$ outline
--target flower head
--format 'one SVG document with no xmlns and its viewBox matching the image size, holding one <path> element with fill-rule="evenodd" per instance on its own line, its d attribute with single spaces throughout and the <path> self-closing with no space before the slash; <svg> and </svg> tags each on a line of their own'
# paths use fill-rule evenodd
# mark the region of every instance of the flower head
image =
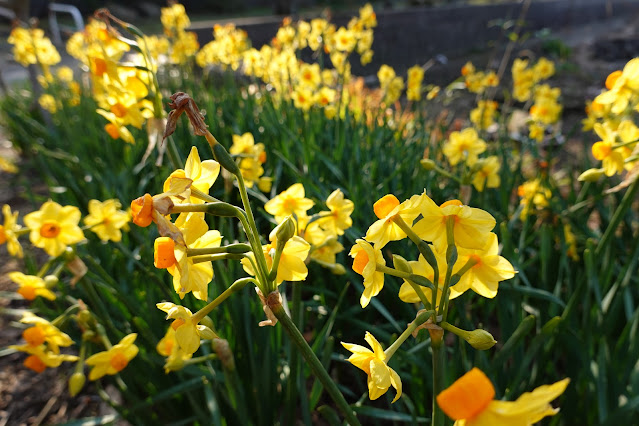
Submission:
<svg viewBox="0 0 639 426">
<path fill-rule="evenodd" d="M 364 347 L 356 344 L 342 343 L 345 348 L 353 353 L 348 360 L 354 365 L 364 371 L 368 376 L 368 382 L 369 396 L 371 400 L 375 400 L 385 393 L 391 386 L 397 390 L 393 403 L 399 399 L 402 393 L 402 384 L 399 375 L 391 368 L 386 363 L 386 355 L 381 345 L 370 332 L 366 332 L 365 339 L 373 350 Z"/>
<path fill-rule="evenodd" d="M 18 212 L 12 212 L 10 206 L 5 204 L 2 209 L 2 211 L 4 218 L 4 225 L 0 226 L 0 244 L 6 242 L 8 251 L 10 255 L 22 258 L 23 256 L 23 252 L 22 247 L 18 239 L 17 233 L 22 227 L 17 222 Z"/>
<path fill-rule="evenodd" d="M 523 393 L 516 401 L 503 401 L 493 400 L 495 393 L 493 385 L 483 372 L 477 368 L 473 368 L 449 387 L 437 396 L 437 402 L 441 409 L 460 426 L 531 426 L 545 417 L 554 415 L 560 410 L 552 407 L 549 403 L 564 392 L 570 380 L 567 378 L 550 385 L 541 386 L 530 392 Z"/>
<path fill-rule="evenodd" d="M 30 230 L 30 240 L 35 246 L 43 249 L 51 256 L 58 256 L 62 254 L 67 245 L 78 243 L 84 239 L 84 235 L 78 224 L 80 220 L 81 216 L 80 210 L 74 206 L 64 206 L 52 201 L 46 201 L 38 211 L 27 214 L 24 218 L 24 223 Z"/>
<path fill-rule="evenodd" d="M 134 343 L 137 337 L 137 333 L 133 333 L 126 336 L 117 344 L 105 351 L 94 354 L 85 361 L 86 364 L 93 367 L 89 375 L 89 380 L 96 380 L 106 375 L 115 375 L 124 369 L 128 364 L 138 353 L 138 348 Z"/>
<path fill-rule="evenodd" d="M 33 300 L 38 296 L 43 297 L 49 300 L 55 300 L 56 298 L 55 294 L 47 288 L 45 281 L 41 277 L 30 275 L 26 275 L 20 272 L 12 272 L 8 274 L 10 279 L 19 285 L 17 292 L 19 294 L 27 300 Z"/>
<path fill-rule="evenodd" d="M 364 240 L 358 239 L 348 255 L 354 258 L 353 263 L 353 270 L 363 276 L 365 289 L 360 299 L 360 303 L 363 308 L 367 306 L 372 298 L 380 292 L 384 284 L 384 276 L 383 272 L 376 272 L 376 264 L 385 265 L 385 260 L 380 250 L 374 248 L 371 244 Z"/>
<path fill-rule="evenodd" d="M 463 160 L 470 166 L 474 165 L 478 158 L 478 155 L 482 153 L 486 150 L 486 142 L 480 139 L 475 129 L 471 128 L 468 128 L 460 132 L 455 131 L 451 133 L 448 140 L 443 147 L 443 154 L 447 157 L 450 164 L 454 166 Z"/>
<path fill-rule="evenodd" d="M 296 215 L 298 218 L 306 216 L 306 212 L 314 205 L 313 201 L 305 197 L 305 191 L 303 185 L 300 183 L 296 183 L 283 192 L 279 194 L 264 205 L 264 209 L 270 214 L 275 216 L 275 220 L 279 223 L 281 222 L 290 215 Z"/>
<path fill-rule="evenodd" d="M 181 350 L 186 354 L 193 354 L 199 348 L 201 339 L 210 339 L 217 336 L 211 329 L 194 321 L 192 312 L 187 308 L 168 302 L 157 303 L 157 308 L 167 313 L 167 319 L 173 319 L 171 326 L 175 331 L 175 341 Z"/>
<path fill-rule="evenodd" d="M 365 238 L 368 241 L 374 243 L 375 249 L 381 249 L 390 241 L 395 241 L 400 240 L 406 237 L 405 232 L 394 221 L 395 217 L 399 217 L 410 226 L 419 213 L 419 207 L 422 201 L 423 195 L 415 195 L 409 199 L 400 204 L 399 200 L 392 194 L 387 194 L 374 204 L 374 211 L 379 220 L 373 223 L 367 231 Z"/>
<path fill-rule="evenodd" d="M 120 210 L 121 205 L 119 201 L 115 199 L 111 199 L 103 202 L 96 200 L 90 200 L 88 205 L 89 215 L 84 218 L 84 223 L 94 231 L 102 241 L 112 241 L 117 242 L 121 240 L 122 236 L 121 229 L 126 226 L 130 219 L 127 212 Z"/>
</svg>

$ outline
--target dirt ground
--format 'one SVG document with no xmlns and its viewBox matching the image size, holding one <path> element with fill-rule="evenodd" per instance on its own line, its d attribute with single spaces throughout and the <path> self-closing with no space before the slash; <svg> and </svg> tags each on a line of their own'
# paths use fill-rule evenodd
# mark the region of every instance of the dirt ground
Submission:
<svg viewBox="0 0 639 426">
<path fill-rule="evenodd" d="M 639 36 L 636 31 L 639 21 L 638 16 L 629 16 L 624 18 L 561 31 L 552 35 L 572 51 L 569 61 L 572 65 L 552 81 L 553 85 L 561 88 L 564 95 L 566 108 L 565 113 L 564 130 L 576 126 L 584 115 L 583 109 L 585 98 L 592 98 L 598 94 L 608 73 L 623 66 L 639 49 Z M 107 414 L 107 409 L 90 385 L 78 396 L 72 399 L 68 394 L 66 381 L 71 373 L 69 368 L 50 369 L 39 375 L 23 367 L 24 354 L 14 353 L 0 357 L 0 426 L 19 425 L 59 424 L 74 419 Z M 11 325 L 18 317 L 6 314 L 7 309 L 20 309 L 27 306 L 24 302 L 0 297 L 0 351 L 9 345 L 19 343 L 21 339 L 21 330 Z M 13 210 L 27 211 L 29 205 L 19 196 L 23 189 L 17 187 L 11 175 L 0 171 L 0 205 L 10 204 Z M 0 247 L 0 292 L 12 292 L 17 287 L 5 276 L 9 271 L 21 270 L 22 264 L 7 255 L 6 247 Z M 566 150 L 573 156 L 588 155 L 582 132 L 577 132 L 566 145 Z M 0 127 L 0 156 L 15 156 L 7 137 Z"/>
</svg>

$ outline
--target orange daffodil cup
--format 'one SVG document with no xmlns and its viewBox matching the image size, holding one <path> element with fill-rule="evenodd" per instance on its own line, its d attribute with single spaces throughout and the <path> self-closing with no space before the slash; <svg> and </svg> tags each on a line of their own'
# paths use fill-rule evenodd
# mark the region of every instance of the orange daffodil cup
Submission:
<svg viewBox="0 0 639 426">
<path fill-rule="evenodd" d="M 392 386 L 398 391 L 393 403 L 401 396 L 401 378 L 388 364 L 396 351 L 411 335 L 416 335 L 419 329 L 426 328 L 430 334 L 433 357 L 434 388 L 437 393 L 444 389 L 443 376 L 443 331 L 449 331 L 464 339 L 476 349 L 489 350 L 496 342 L 489 332 L 479 329 L 471 331 L 463 330 L 447 322 L 450 301 L 470 289 L 482 296 L 493 299 L 497 294 L 499 282 L 513 277 L 516 272 L 508 260 L 499 255 L 497 235 L 491 232 L 497 222 L 488 212 L 465 205 L 458 200 L 451 200 L 438 205 L 423 192 L 401 202 L 392 194 L 385 195 L 372 206 L 378 220 L 371 225 L 363 239 L 358 239 L 350 252 L 353 262 L 352 269 L 363 277 L 364 290 L 360 300 L 363 309 L 383 290 L 385 275 L 404 279 L 398 296 L 406 303 L 420 303 L 421 308 L 403 333 L 386 349 L 367 331 L 365 339 L 374 350 L 348 343 L 341 344 L 354 354 L 347 360 L 368 374 L 369 397 L 376 400 Z M 400 256 L 392 254 L 392 267 L 388 266 L 383 252 L 388 252 L 388 243 L 409 238 L 417 246 L 418 259 L 409 261 Z M 441 424 L 444 416 L 438 406 L 433 405 L 433 424 Z"/>
</svg>

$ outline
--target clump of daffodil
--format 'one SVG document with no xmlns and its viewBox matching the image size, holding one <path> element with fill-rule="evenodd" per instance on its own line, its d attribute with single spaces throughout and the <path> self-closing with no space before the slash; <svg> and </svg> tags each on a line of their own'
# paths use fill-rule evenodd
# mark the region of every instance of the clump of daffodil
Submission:
<svg viewBox="0 0 639 426">
<path fill-rule="evenodd" d="M 89 374 L 89 380 L 96 380 L 106 375 L 114 375 L 123 370 L 138 353 L 139 349 L 134 343 L 137 337 L 137 333 L 133 333 L 126 336 L 117 344 L 102 352 L 96 353 L 85 360 L 85 363 L 92 368 Z"/>
<path fill-rule="evenodd" d="M 60 62 L 61 58 L 57 50 L 49 38 L 44 35 L 44 30 L 37 28 L 25 28 L 18 26 L 11 31 L 8 40 L 9 44 L 13 44 L 13 53 L 14 59 L 24 67 L 37 64 L 42 68 L 43 74 L 46 78 L 50 76 L 49 66 L 50 67 Z"/>
<path fill-rule="evenodd" d="M 396 402 L 402 396 L 402 383 L 399 375 L 391 368 L 387 365 L 388 359 L 381 345 L 370 332 L 366 332 L 365 339 L 373 350 L 367 348 L 356 344 L 341 343 L 346 349 L 353 353 L 348 360 L 348 361 L 368 374 L 368 382 L 369 398 L 373 400 L 377 399 L 385 393 L 391 386 L 397 390 L 396 395 L 392 402 Z"/>
<path fill-rule="evenodd" d="M 233 144 L 229 150 L 230 154 L 236 156 L 242 175 L 246 183 L 247 187 L 251 188 L 255 183 L 259 183 L 264 172 L 262 165 L 266 162 L 266 154 L 264 144 L 260 143 L 255 143 L 253 135 L 247 132 L 242 135 L 233 135 Z"/>
<path fill-rule="evenodd" d="M 499 79 L 494 71 L 478 71 L 471 62 L 467 62 L 462 68 L 461 73 L 464 78 L 465 87 L 471 92 L 476 93 L 483 93 L 488 87 L 496 87 L 499 83 Z"/>
<path fill-rule="evenodd" d="M 564 392 L 571 379 L 566 378 L 553 384 L 541 386 L 530 392 L 523 393 L 516 401 L 508 401 L 494 400 L 495 390 L 491 382 L 482 371 L 477 368 L 473 368 L 437 396 L 437 403 L 446 414 L 455 421 L 457 426 L 508 426 L 513 425 L 530 426 L 539 422 L 543 417 L 555 415 L 560 409 L 554 408 L 549 404 Z"/>
<path fill-rule="evenodd" d="M 203 46 L 197 54 L 196 59 L 197 64 L 203 68 L 210 65 L 216 65 L 234 70 L 238 69 L 242 63 L 245 53 L 250 49 L 250 42 L 245 31 L 237 28 L 233 23 L 228 23 L 224 25 L 216 24 L 213 29 L 214 40 Z"/>
<path fill-rule="evenodd" d="M 520 214 L 522 220 L 532 213 L 543 210 L 549 206 L 552 195 L 551 191 L 541 179 L 537 178 L 532 180 L 527 181 L 518 187 L 518 194 L 520 198 L 520 204 L 522 207 Z"/>
<path fill-rule="evenodd" d="M 529 60 L 519 58 L 515 59 L 511 68 L 513 80 L 513 97 L 520 102 L 525 102 L 529 100 L 534 93 L 534 86 L 541 81 L 550 78 L 555 72 L 555 67 L 553 62 L 543 57 L 542 57 L 532 66 Z"/>
<path fill-rule="evenodd" d="M 117 242 L 121 241 L 122 235 L 121 230 L 126 227 L 130 220 L 130 216 L 127 212 L 120 210 L 121 206 L 120 201 L 113 199 L 102 202 L 97 200 L 90 200 L 88 205 L 89 215 L 84 218 L 84 223 L 94 232 L 95 232 L 102 241 L 112 241 Z"/>
<path fill-rule="evenodd" d="M 498 106 L 497 102 L 490 100 L 479 100 L 476 108 L 472 109 L 470 113 L 470 121 L 479 129 L 483 130 L 487 129 L 494 124 Z"/>
<path fill-rule="evenodd" d="M 25 215 L 24 220 L 25 225 L 30 231 L 30 242 L 37 247 L 44 249 L 51 256 L 58 256 L 64 252 L 65 248 L 69 245 L 76 244 L 85 238 L 83 233 L 78 224 L 80 220 L 81 216 L 80 210 L 74 206 L 63 206 L 53 201 L 47 201 L 41 206 L 40 210 Z"/>
</svg>

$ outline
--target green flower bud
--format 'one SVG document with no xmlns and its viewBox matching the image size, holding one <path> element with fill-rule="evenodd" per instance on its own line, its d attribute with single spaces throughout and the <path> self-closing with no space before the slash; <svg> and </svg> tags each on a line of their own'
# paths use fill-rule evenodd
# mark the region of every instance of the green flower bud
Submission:
<svg viewBox="0 0 639 426">
<path fill-rule="evenodd" d="M 290 239 L 296 234 L 296 226 L 292 216 L 288 216 L 284 221 L 275 228 L 272 232 L 275 232 L 276 237 L 278 241 L 278 244 L 282 243 L 283 244 Z"/>
<path fill-rule="evenodd" d="M 425 158 L 424 158 L 420 160 L 420 163 L 423 168 L 428 171 L 435 169 L 436 165 L 436 163 L 432 160 Z"/>
<path fill-rule="evenodd" d="M 68 386 L 71 397 L 75 397 L 82 389 L 86 381 L 86 377 L 84 373 L 80 371 L 75 373 L 71 375 L 68 382 Z"/>
<path fill-rule="evenodd" d="M 395 269 L 404 272 L 412 273 L 412 269 L 408 261 L 401 256 L 394 254 L 392 256 Z"/>
<path fill-rule="evenodd" d="M 238 165 L 228 152 L 221 144 L 218 143 L 214 145 L 213 144 L 212 149 L 214 157 L 223 168 L 227 170 L 231 173 L 237 176 L 241 176 L 241 172 Z"/>
<path fill-rule="evenodd" d="M 199 324 L 203 325 L 213 330 L 214 328 L 214 324 L 212 319 L 208 316 L 204 316 L 200 321 Z"/>
<path fill-rule="evenodd" d="M 487 350 L 493 347 L 497 342 L 490 333 L 485 330 L 481 329 L 477 329 L 470 332 L 466 332 L 466 335 L 462 336 L 473 348 L 480 350 Z"/>
<path fill-rule="evenodd" d="M 346 269 L 345 268 L 342 264 L 336 263 L 331 267 L 331 272 L 336 275 L 343 275 L 346 273 Z"/>
<path fill-rule="evenodd" d="M 46 287 L 50 289 L 51 288 L 57 285 L 59 281 L 59 279 L 57 276 L 53 275 L 48 275 L 44 277 L 44 280 Z"/>
<path fill-rule="evenodd" d="M 591 168 L 583 172 L 578 178 L 579 181 L 582 181 L 595 182 L 601 178 L 604 174 L 604 170 L 602 169 Z"/>
</svg>

